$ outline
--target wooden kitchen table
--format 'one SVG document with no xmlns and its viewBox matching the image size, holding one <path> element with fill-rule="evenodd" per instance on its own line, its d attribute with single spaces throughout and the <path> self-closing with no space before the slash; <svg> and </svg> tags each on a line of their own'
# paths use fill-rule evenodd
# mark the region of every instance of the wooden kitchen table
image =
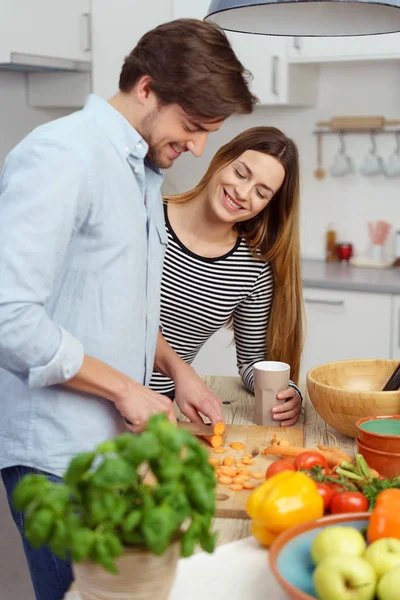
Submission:
<svg viewBox="0 0 400 600">
<path fill-rule="evenodd" d="M 215 376 L 205 376 L 204 381 L 223 402 L 225 420 L 226 424 L 243 425 L 249 425 L 254 424 L 254 396 L 246 391 L 239 377 Z M 308 447 L 315 447 L 320 443 L 330 446 L 337 445 L 351 456 L 354 456 L 356 448 L 355 440 L 342 435 L 335 431 L 324 422 L 315 411 L 305 392 L 302 413 L 296 427 L 303 427 L 304 435 L 304 445 Z M 214 522 L 214 528 L 218 533 L 218 546 L 250 536 L 251 521 L 246 519 L 216 518 Z M 79 595 L 72 590 L 66 595 L 65 600 L 79 600 Z M 302 391 L 305 385 L 301 386 Z"/>
</svg>

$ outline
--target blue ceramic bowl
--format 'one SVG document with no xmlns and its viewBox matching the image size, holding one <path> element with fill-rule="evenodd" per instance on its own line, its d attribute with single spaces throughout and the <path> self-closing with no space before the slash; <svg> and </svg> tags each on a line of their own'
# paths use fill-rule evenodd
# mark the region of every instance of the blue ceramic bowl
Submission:
<svg viewBox="0 0 400 600">
<path fill-rule="evenodd" d="M 312 543 L 317 534 L 323 529 L 330 526 L 345 526 L 357 528 L 361 531 L 368 526 L 370 513 L 352 513 L 333 515 L 299 525 L 281 534 L 270 547 L 269 558 L 270 565 L 275 576 L 290 598 L 294 600 L 315 600 L 316 596 L 313 584 L 313 577 L 314 566 L 311 560 L 311 549 Z"/>
</svg>

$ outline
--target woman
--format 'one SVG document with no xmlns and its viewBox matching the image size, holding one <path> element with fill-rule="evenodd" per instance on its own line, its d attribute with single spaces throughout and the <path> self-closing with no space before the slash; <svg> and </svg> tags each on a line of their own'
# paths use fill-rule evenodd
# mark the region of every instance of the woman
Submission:
<svg viewBox="0 0 400 600">
<path fill-rule="evenodd" d="M 298 381 L 302 342 L 302 296 L 300 270 L 299 229 L 299 163 L 296 145 L 275 127 L 255 127 L 241 133 L 217 152 L 201 182 L 192 191 L 165 198 L 165 219 L 169 241 L 165 258 L 161 294 L 161 323 L 163 336 L 181 358 L 190 365 L 202 346 L 214 332 L 228 324 L 233 327 L 239 373 L 245 386 L 253 392 L 253 364 L 261 360 L 277 360 L 290 363 L 292 380 Z M 285 426 L 293 425 L 297 420 L 301 406 L 301 394 L 292 381 L 290 387 L 277 397 L 287 401 L 273 409 L 276 418 Z M 174 382 L 160 373 L 157 362 L 150 385 L 151 389 L 174 398 Z M 194 420 L 193 407 L 182 406 L 176 394 L 176 400 L 183 413 Z"/>
</svg>

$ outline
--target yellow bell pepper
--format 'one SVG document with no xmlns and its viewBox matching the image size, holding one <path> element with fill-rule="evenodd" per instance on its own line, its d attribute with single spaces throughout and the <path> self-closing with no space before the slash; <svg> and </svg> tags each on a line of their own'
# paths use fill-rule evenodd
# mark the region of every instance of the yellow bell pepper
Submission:
<svg viewBox="0 0 400 600">
<path fill-rule="evenodd" d="M 323 501 L 313 480 L 302 472 L 285 471 L 274 475 L 254 490 L 248 499 L 246 506 L 246 510 L 249 516 L 253 521 L 252 533 L 262 544 L 269 546 L 280 533 L 292 527 L 307 521 L 322 517 L 324 512 Z"/>
</svg>

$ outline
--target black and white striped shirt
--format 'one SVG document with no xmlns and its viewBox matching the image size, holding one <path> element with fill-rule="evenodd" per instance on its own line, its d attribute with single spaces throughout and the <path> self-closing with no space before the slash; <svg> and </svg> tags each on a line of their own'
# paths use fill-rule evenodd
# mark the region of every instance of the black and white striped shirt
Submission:
<svg viewBox="0 0 400 600">
<path fill-rule="evenodd" d="M 239 237 L 233 249 L 223 256 L 215 258 L 207 258 L 196 255 L 183 245 L 171 227 L 165 206 L 165 219 L 168 238 L 168 244 L 165 256 L 161 290 L 161 323 L 163 336 L 184 361 L 191 364 L 204 343 L 218 330 L 224 327 L 231 316 L 233 317 L 233 330 L 236 349 L 238 370 L 244 384 L 250 391 L 254 391 L 253 378 L 253 364 L 266 358 L 266 334 L 273 296 L 273 275 L 270 263 L 258 259 L 252 255 L 244 239 Z M 150 384 L 153 390 L 172 397 L 174 390 L 174 384 L 172 380 L 154 371 Z"/>
</svg>

